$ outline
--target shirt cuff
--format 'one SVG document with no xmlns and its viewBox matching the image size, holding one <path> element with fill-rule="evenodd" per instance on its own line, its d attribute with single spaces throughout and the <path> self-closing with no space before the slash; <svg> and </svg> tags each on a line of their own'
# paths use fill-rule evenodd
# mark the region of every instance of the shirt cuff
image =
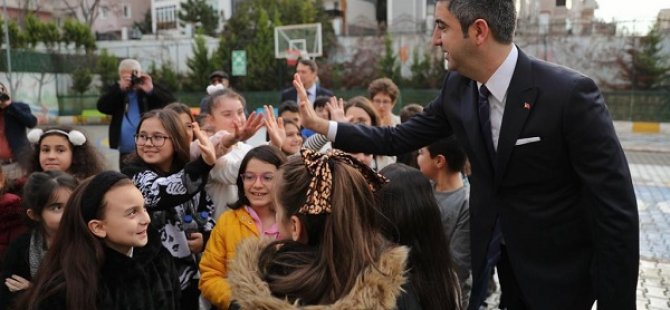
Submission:
<svg viewBox="0 0 670 310">
<path fill-rule="evenodd" d="M 327 138 L 332 142 L 334 142 L 337 134 L 338 124 L 337 122 L 333 121 L 329 121 L 329 125 L 327 134 Z"/>
</svg>

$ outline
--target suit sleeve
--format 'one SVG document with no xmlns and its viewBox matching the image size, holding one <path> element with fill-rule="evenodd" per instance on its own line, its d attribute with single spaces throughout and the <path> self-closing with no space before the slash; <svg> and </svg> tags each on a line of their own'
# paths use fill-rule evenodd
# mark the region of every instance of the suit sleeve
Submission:
<svg viewBox="0 0 670 310">
<path fill-rule="evenodd" d="M 378 155 L 397 155 L 416 150 L 442 137 L 446 137 L 452 134 L 452 128 L 445 113 L 445 105 L 449 103 L 444 100 L 445 94 L 444 86 L 441 94 L 430 103 L 426 107 L 422 113 L 401 124 L 394 127 L 373 127 L 343 123 L 338 123 L 338 128 L 333 147 L 349 152 L 359 152 Z"/>
<path fill-rule="evenodd" d="M 121 91 L 119 84 L 115 83 L 109 87 L 105 93 L 100 97 L 97 103 L 97 109 L 102 113 L 110 115 L 116 111 L 120 109 L 124 109 L 124 97 L 125 93 Z"/>
<path fill-rule="evenodd" d="M 636 304 L 636 292 L 639 258 L 639 222 L 635 195 L 626 158 L 614 130 L 612 121 L 600 91 L 592 80 L 584 77 L 576 80 L 571 99 L 563 115 L 563 126 L 570 159 L 577 175 L 592 201 L 591 210 L 595 251 L 595 286 L 599 307 L 605 309 L 634 309 Z"/>
<path fill-rule="evenodd" d="M 278 105 L 279 105 L 285 101 L 289 100 L 293 100 L 290 98 L 290 94 L 291 90 L 290 88 L 281 92 L 279 101 Z M 295 99 L 294 97 L 293 101 Z"/>
<path fill-rule="evenodd" d="M 31 112 L 29 105 L 21 102 L 13 102 L 7 109 L 7 113 L 12 116 L 17 120 L 24 126 L 30 128 L 34 128 L 37 124 L 37 119 Z"/>
</svg>

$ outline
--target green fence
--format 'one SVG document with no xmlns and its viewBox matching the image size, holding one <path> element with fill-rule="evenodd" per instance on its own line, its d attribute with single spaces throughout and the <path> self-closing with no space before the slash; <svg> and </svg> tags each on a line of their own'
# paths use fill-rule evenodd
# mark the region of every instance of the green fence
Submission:
<svg viewBox="0 0 670 310">
<path fill-rule="evenodd" d="M 670 122 L 670 91 L 645 91 L 622 91 L 620 92 L 606 92 L 603 94 L 608 105 L 609 110 L 615 120 L 637 121 L 658 122 Z"/>
<path fill-rule="evenodd" d="M 613 120 L 663 122 L 670 122 L 670 91 L 640 92 L 607 92 L 603 93 Z M 81 115 L 84 110 L 96 110 L 97 96 L 59 96 L 59 115 Z M 417 103 L 424 105 L 432 100 L 439 94 L 439 90 L 402 89 L 399 101 L 395 108 L 396 113 L 403 106 L 409 103 Z M 254 110 L 266 104 L 278 105 L 280 91 L 269 91 L 265 92 L 241 92 L 247 101 L 249 111 Z M 178 100 L 196 108 L 203 97 L 202 93 L 182 93 L 175 94 Z M 354 96 L 367 94 L 366 89 L 356 89 L 352 90 L 336 90 L 334 95 L 344 98 L 350 98 Z"/>
<path fill-rule="evenodd" d="M 43 72 L 52 73 L 70 73 L 78 68 L 83 67 L 94 68 L 97 58 L 94 54 L 89 55 L 73 54 L 58 54 L 57 52 L 47 53 L 25 50 L 19 50 L 11 49 L 11 63 L 13 72 L 35 72 L 39 73 Z M 0 72 L 7 72 L 6 53 L 6 49 L 0 49 Z"/>
<path fill-rule="evenodd" d="M 81 115 L 83 110 L 96 110 L 97 96 L 84 95 L 86 96 L 59 96 L 59 115 Z M 424 104 L 429 102 L 439 94 L 439 90 L 411 89 L 403 89 L 398 103 L 395 108 L 397 113 L 403 105 L 410 103 L 415 103 Z M 248 107 L 250 111 L 254 110 L 266 104 L 270 104 L 276 107 L 279 103 L 280 91 L 265 91 L 263 92 L 241 92 L 247 102 Z M 192 93 L 180 92 L 175 94 L 179 101 L 193 107 L 198 107 L 200 102 L 204 95 L 203 93 Z M 367 96 L 367 89 L 353 89 L 351 90 L 335 90 L 336 97 L 349 98 L 360 95 Z"/>
</svg>

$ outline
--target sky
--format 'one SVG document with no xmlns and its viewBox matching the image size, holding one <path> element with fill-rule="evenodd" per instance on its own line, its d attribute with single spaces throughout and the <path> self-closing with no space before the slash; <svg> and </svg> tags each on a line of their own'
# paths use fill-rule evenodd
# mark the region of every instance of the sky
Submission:
<svg viewBox="0 0 670 310">
<path fill-rule="evenodd" d="M 600 17 L 606 21 L 610 21 L 615 20 L 620 21 L 643 20 L 649 21 L 651 20 L 655 20 L 660 9 L 670 8 L 670 0 L 596 0 L 600 8 L 595 11 L 596 17 Z"/>
</svg>

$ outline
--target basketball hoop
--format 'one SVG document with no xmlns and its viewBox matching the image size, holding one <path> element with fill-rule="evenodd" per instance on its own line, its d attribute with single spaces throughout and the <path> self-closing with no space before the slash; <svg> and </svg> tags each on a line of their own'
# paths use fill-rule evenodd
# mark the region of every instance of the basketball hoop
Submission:
<svg viewBox="0 0 670 310">
<path fill-rule="evenodd" d="M 311 24 L 306 24 L 279 26 L 274 28 L 274 37 L 275 59 L 285 59 L 288 66 L 292 67 L 296 66 L 300 58 L 313 59 L 322 56 L 322 38 L 321 23 L 315 23 Z"/>
<path fill-rule="evenodd" d="M 300 58 L 302 54 L 301 50 L 295 49 L 287 49 L 286 52 L 286 58 L 287 64 L 289 67 L 293 67 L 297 65 L 299 57 Z"/>
</svg>

